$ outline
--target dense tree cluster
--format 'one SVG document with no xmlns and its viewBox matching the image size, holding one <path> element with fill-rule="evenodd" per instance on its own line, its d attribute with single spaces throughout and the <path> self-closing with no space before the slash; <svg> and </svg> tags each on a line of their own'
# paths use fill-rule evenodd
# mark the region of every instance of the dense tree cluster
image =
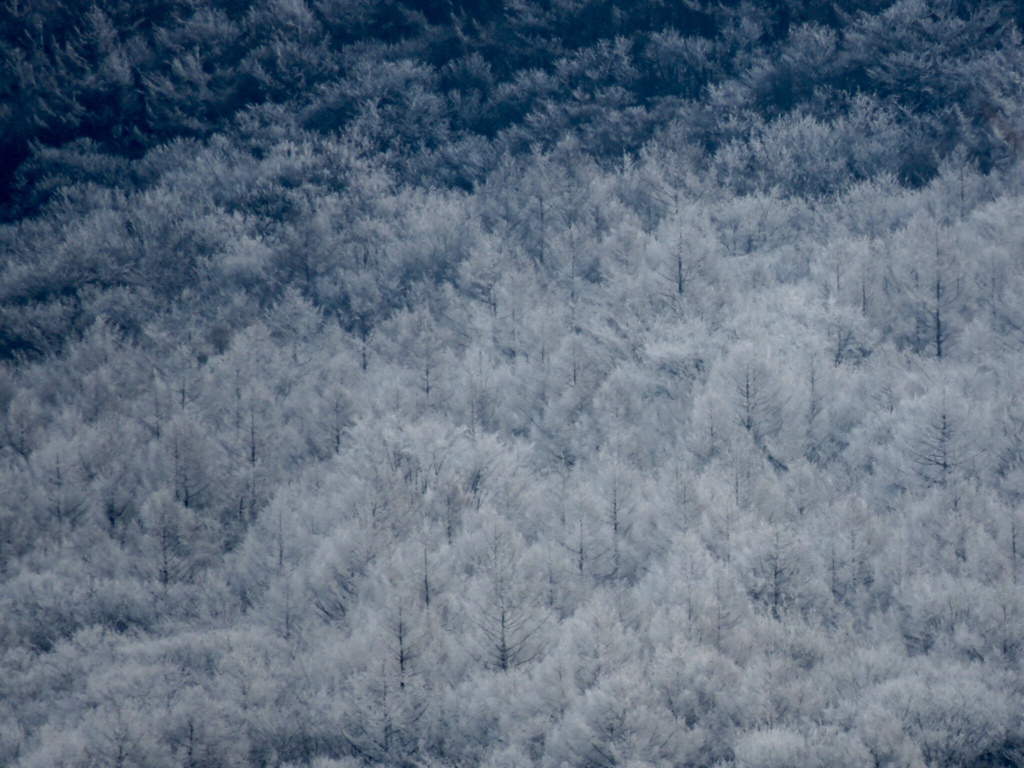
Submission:
<svg viewBox="0 0 1024 768">
<path fill-rule="evenodd" d="M 1016 766 L 1024 763 L 1024 401 L 1019 390 L 1024 334 L 1024 172 L 1017 160 L 1021 66 L 1014 6 L 977 3 L 639 3 L 628 11 L 604 2 L 275 0 L 265 3 L 5 4 L 2 155 L 15 158 L 0 253 L 0 766 L 647 766 Z"/>
<path fill-rule="evenodd" d="M 960 146 L 986 168 L 1005 159 L 1007 138 L 1018 145 L 1021 57 L 1013 3 L 866 0 L 819 3 L 804 0 L 644 2 L 545 0 L 314 0 L 93 2 L 11 0 L 0 8 L 0 196 L 9 219 L 35 213 L 62 185 L 85 181 L 143 186 L 150 177 L 132 161 L 174 139 L 201 139 L 257 121 L 273 106 L 288 112 L 307 130 L 323 135 L 349 134 L 385 155 L 401 175 L 420 176 L 434 184 L 470 188 L 487 176 L 506 151 L 549 150 L 567 135 L 575 135 L 598 158 L 616 161 L 651 139 L 728 156 L 729 177 L 742 185 L 765 182 L 800 192 L 831 191 L 886 170 L 915 185 L 934 177 L 941 159 Z M 776 153 L 811 152 L 821 167 L 775 174 Z M 847 145 L 850 135 L 866 141 L 858 152 Z"/>
</svg>

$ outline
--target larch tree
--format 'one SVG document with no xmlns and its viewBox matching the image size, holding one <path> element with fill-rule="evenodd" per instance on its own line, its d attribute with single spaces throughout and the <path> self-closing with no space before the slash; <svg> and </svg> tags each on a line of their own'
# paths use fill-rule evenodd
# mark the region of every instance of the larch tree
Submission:
<svg viewBox="0 0 1024 768">
<path fill-rule="evenodd" d="M 479 573 L 473 580 L 473 589 L 467 593 L 463 609 L 471 655 L 486 669 L 506 672 L 535 661 L 545 653 L 545 627 L 551 619 L 538 598 L 531 576 L 524 572 L 522 563 L 524 544 L 521 537 L 498 518 L 489 516 L 478 533 L 477 554 Z"/>
</svg>

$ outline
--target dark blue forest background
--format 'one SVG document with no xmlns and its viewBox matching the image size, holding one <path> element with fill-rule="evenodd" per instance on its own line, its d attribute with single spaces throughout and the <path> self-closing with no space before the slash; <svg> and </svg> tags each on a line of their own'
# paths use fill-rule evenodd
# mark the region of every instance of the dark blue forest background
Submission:
<svg viewBox="0 0 1024 768">
<path fill-rule="evenodd" d="M 188 156 L 213 138 L 228 150 L 257 163 L 285 140 L 301 144 L 343 143 L 389 172 L 397 183 L 433 189 L 476 190 L 510 159 L 555 152 L 571 163 L 575 152 L 603 168 L 615 167 L 651 146 L 686 155 L 698 170 L 739 194 L 766 190 L 811 197 L 834 195 L 858 182 L 888 174 L 903 186 L 919 187 L 934 178 L 947 157 L 985 173 L 1013 162 L 1023 140 L 1018 120 L 1021 69 L 1020 4 L 981 2 L 666 2 L 460 2 L 410 3 L 370 0 L 319 0 L 315 2 L 12 2 L 0 9 L 0 209 L 6 222 L 37 220 L 53 208 L 57 194 L 85 186 L 130 193 L 150 189 L 179 156 Z M 47 315 L 53 300 L 85 313 L 76 321 L 34 323 L 34 333 L 11 318 L 3 327 L 2 357 L 45 354 L 92 319 L 81 290 L 134 289 L 112 269 L 97 264 L 93 274 L 6 279 L 0 285 L 2 303 L 21 316 Z M 247 201 L 225 201 L 225 207 L 288 223 L 307 213 L 292 194 L 305 178 L 282 178 L 246 190 Z M 157 301 L 173 300 L 186 283 L 199 290 L 188 255 L 136 264 L 144 280 L 162 287 Z M 264 305 L 292 284 L 330 316 L 356 322 L 344 297 L 322 297 L 289 266 L 264 283 Z M 345 192 L 345 174 L 324 160 L 315 180 L 331 192 Z"/>
</svg>

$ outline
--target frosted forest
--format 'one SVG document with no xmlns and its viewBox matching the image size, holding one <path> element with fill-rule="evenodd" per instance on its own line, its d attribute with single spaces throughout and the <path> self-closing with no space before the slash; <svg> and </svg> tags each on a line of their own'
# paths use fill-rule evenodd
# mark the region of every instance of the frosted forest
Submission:
<svg viewBox="0 0 1024 768">
<path fill-rule="evenodd" d="M 635 0 L 107 0 L 7 0 L 0 20 L 0 767 L 358 768 L 696 766 L 727 768 L 1024 766 L 1024 41 L 1024 3 L 962 0 Z"/>
</svg>

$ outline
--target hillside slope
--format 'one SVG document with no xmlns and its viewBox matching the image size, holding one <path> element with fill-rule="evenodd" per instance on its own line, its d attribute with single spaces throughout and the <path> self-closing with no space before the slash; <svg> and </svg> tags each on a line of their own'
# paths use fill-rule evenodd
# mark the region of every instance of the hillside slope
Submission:
<svg viewBox="0 0 1024 768">
<path fill-rule="evenodd" d="M 683 4 L 591 18 L 588 4 L 447 5 L 415 14 L 399 3 L 294 2 L 254 7 L 155 5 L 138 17 L 112 7 L 80 16 L 137 57 L 186 33 L 247 41 L 216 70 L 198 45 L 194 71 L 178 60 L 166 77 L 203 72 L 207 113 L 155 90 L 146 108 L 206 122 L 149 133 L 137 147 L 95 132 L 104 114 L 90 101 L 65 135 L 38 128 L 0 235 L 0 766 L 798 766 L 1024 765 L 1024 544 L 1024 409 L 1019 388 L 1024 330 L 1024 178 L 1015 154 L 1019 39 L 1010 6 L 904 2 L 829 11 L 789 2 L 752 16 L 750 6 Z M 216 78 L 248 88 L 231 66 L 264 76 L 261 92 L 214 99 Z M 54 37 L 52 52 L 87 61 Z M 289 55 L 323 67 L 317 80 Z"/>
</svg>

